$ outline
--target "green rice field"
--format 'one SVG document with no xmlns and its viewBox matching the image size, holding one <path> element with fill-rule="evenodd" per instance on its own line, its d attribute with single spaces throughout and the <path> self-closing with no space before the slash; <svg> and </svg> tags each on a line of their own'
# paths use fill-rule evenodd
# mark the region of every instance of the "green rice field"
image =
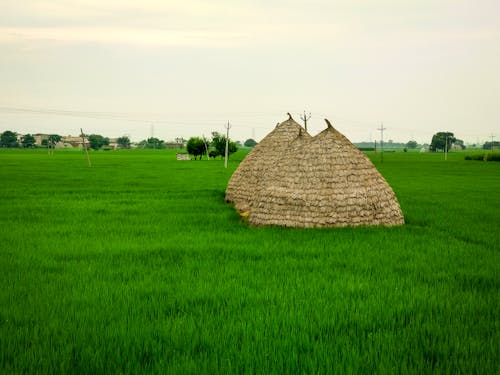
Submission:
<svg viewBox="0 0 500 375">
<path fill-rule="evenodd" d="M 121 373 L 200 374 L 256 373 L 263 374 L 500 374 L 500 163 L 464 160 L 464 153 L 450 153 L 446 162 L 442 154 L 386 153 L 383 165 L 378 156 L 369 155 L 397 194 L 407 224 L 401 227 L 385 228 L 302 229 L 249 227 L 223 198 L 227 181 L 247 151 L 235 153 L 226 171 L 221 160 L 176 161 L 174 150 L 128 150 L 91 152 L 92 168 L 88 168 L 82 151 L 56 150 L 52 157 L 43 150 L 0 150 L 0 374 L 35 373 L 108 374 Z"/>
</svg>

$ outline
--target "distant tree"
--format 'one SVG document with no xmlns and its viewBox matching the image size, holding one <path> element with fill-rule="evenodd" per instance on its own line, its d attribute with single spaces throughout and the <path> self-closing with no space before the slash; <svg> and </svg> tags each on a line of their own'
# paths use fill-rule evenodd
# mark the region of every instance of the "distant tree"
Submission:
<svg viewBox="0 0 500 375">
<path fill-rule="evenodd" d="M 55 145 L 57 143 L 61 141 L 62 137 L 59 135 L 55 134 L 51 134 L 50 136 L 49 134 L 48 140 L 51 144 Z"/>
<path fill-rule="evenodd" d="M 449 132 L 437 132 L 432 138 L 432 140 L 430 146 L 430 151 L 444 151 L 445 149 L 450 150 L 452 144 L 455 142 L 456 138 L 455 138 L 453 133 Z"/>
<path fill-rule="evenodd" d="M 88 140 L 90 148 L 97 150 L 104 146 L 110 145 L 109 144 L 109 138 L 105 137 L 102 136 L 102 135 L 92 134 L 88 136 Z"/>
<path fill-rule="evenodd" d="M 459 139 L 455 139 L 454 145 L 458 146 L 463 150 L 467 149 L 466 148 L 466 147 L 463 140 Z"/>
<path fill-rule="evenodd" d="M 406 143 L 406 148 L 411 149 L 415 149 L 417 146 L 417 142 L 413 140 L 410 141 Z"/>
<path fill-rule="evenodd" d="M 30 134 L 27 134 L 22 137 L 21 143 L 24 148 L 30 148 L 34 147 L 36 141 L 34 137 Z"/>
<path fill-rule="evenodd" d="M 258 143 L 255 140 L 250 138 L 251 139 L 247 139 L 244 143 L 244 146 L 247 147 L 253 147 Z"/>
<path fill-rule="evenodd" d="M 206 151 L 206 146 L 205 142 L 202 138 L 198 137 L 191 137 L 188 141 L 186 146 L 188 153 L 194 156 L 195 160 L 199 155 L 201 161 L 203 155 Z"/>
<path fill-rule="evenodd" d="M 44 146 L 50 148 L 54 148 L 57 143 L 61 141 L 62 137 L 60 135 L 54 134 L 52 134 L 48 136 L 48 138 L 42 140 L 42 146 Z"/>
<path fill-rule="evenodd" d="M 500 148 L 500 141 L 492 141 L 494 142 L 488 141 L 490 142 L 485 142 L 482 147 L 483 149 L 487 150 L 491 150 Z"/>
<path fill-rule="evenodd" d="M 117 140 L 117 143 L 119 147 L 128 149 L 129 148 L 131 143 L 129 137 L 125 136 L 121 137 L 120 136 Z"/>
<path fill-rule="evenodd" d="M 19 146 L 16 133 L 7 130 L 3 132 L 0 136 L 0 147 L 7 148 L 15 148 L 19 147 Z"/>
<path fill-rule="evenodd" d="M 222 158 L 225 154 L 226 140 L 226 137 L 217 132 L 212 132 L 212 145 L 217 153 L 218 156 L 219 154 Z M 228 146 L 228 154 L 231 154 L 237 151 L 237 144 L 229 139 Z"/>
<path fill-rule="evenodd" d="M 159 139 L 155 137 L 151 137 L 146 140 L 141 141 L 138 145 L 142 148 L 155 149 L 161 149 L 165 147 L 164 145 L 164 141 Z"/>
</svg>

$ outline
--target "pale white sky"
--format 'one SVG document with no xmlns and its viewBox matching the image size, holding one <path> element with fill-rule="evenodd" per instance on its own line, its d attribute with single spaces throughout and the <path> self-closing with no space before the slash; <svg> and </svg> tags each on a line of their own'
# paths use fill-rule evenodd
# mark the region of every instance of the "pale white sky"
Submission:
<svg viewBox="0 0 500 375">
<path fill-rule="evenodd" d="M 298 121 L 303 110 L 312 113 L 308 128 L 313 135 L 325 127 L 323 118 L 328 117 L 336 127 L 353 141 L 380 139 L 379 124 L 384 123 L 386 140 L 429 142 L 434 132 L 448 130 L 468 142 L 481 142 L 500 137 L 500 2 L 496 0 L 272 0 L 195 1 L 191 0 L 0 0 L 0 131 L 13 130 L 22 133 L 44 132 L 77 135 L 81 126 L 87 132 L 113 137 L 128 134 L 135 142 L 153 135 L 166 140 L 223 131 L 227 120 L 231 122 L 231 138 L 242 141 L 253 136 L 259 141 L 291 112 Z"/>
</svg>

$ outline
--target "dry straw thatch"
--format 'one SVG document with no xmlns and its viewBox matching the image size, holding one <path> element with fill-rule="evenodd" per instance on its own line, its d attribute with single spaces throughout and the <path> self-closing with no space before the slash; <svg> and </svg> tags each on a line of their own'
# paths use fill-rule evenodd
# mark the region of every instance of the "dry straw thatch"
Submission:
<svg viewBox="0 0 500 375">
<path fill-rule="evenodd" d="M 289 119 L 276 126 L 274 130 L 270 133 L 258 144 L 254 148 L 245 158 L 230 178 L 226 191 L 226 201 L 234 204 L 235 208 L 241 212 L 248 212 L 253 201 L 254 197 L 267 173 L 274 167 L 279 160 L 285 157 L 287 150 L 292 142 L 298 138 L 311 138 L 299 124 L 293 120 L 289 113 Z"/>
<path fill-rule="evenodd" d="M 254 158 L 248 161 L 244 169 L 265 171 L 254 194 L 245 196 L 251 198 L 249 220 L 252 225 L 274 225 L 294 227 L 335 227 L 369 225 L 404 225 L 404 219 L 398 202 L 391 188 L 366 156 L 361 152 L 344 136 L 332 127 L 327 119 L 328 128 L 313 138 L 303 137 L 294 142 L 289 143 L 287 150 L 280 149 L 279 154 L 287 156 L 276 158 L 261 168 L 251 164 L 261 162 L 262 158 Z M 254 189 L 251 181 L 246 181 L 248 190 Z"/>
</svg>

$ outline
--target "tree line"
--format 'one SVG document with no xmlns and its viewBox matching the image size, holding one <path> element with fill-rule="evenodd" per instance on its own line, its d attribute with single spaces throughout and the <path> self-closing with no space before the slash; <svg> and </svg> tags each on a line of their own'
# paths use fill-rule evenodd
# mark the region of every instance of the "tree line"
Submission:
<svg viewBox="0 0 500 375">
<path fill-rule="evenodd" d="M 26 134 L 19 137 L 15 132 L 7 130 L 0 134 L 0 147 L 5 148 L 34 148 L 38 147 L 51 148 L 55 147 L 55 145 L 63 140 L 62 136 L 55 134 L 51 134 L 42 139 L 40 145 L 37 145 L 35 137 L 31 134 Z M 98 150 L 109 145 L 111 139 L 98 134 L 83 135 L 90 149 Z M 121 148 L 130 148 L 131 142 L 127 136 L 117 138 L 117 145 Z"/>
<path fill-rule="evenodd" d="M 208 140 L 204 137 L 191 137 L 187 142 L 186 148 L 188 153 L 192 155 L 196 161 L 197 157 L 201 160 L 204 154 L 211 158 L 221 157 L 225 155 L 226 140 L 226 136 L 223 135 L 217 132 L 212 132 L 212 139 Z M 228 139 L 228 154 L 232 154 L 238 150 L 238 146 L 236 142 L 235 142 L 230 139 Z"/>
<path fill-rule="evenodd" d="M 212 132 L 212 138 L 210 141 L 202 137 L 192 137 L 187 142 L 187 152 L 197 158 L 207 153 L 208 156 L 214 158 L 225 154 L 226 137 L 218 132 Z M 37 147 L 35 137 L 30 134 L 26 134 L 19 137 L 15 132 L 7 130 L 0 134 L 0 147 L 5 148 L 32 148 Z M 465 149 L 464 141 L 455 137 L 454 133 L 450 132 L 439 132 L 433 135 L 429 148 L 430 151 L 435 152 L 450 150 L 454 145 L 459 147 Z M 88 144 L 91 149 L 98 150 L 109 146 L 110 138 L 97 134 L 84 135 Z M 165 148 L 166 142 L 153 136 L 137 143 L 137 147 L 144 148 L 159 149 Z M 64 138 L 56 134 L 52 134 L 45 138 L 41 142 L 41 147 L 53 147 Z M 121 148 L 131 148 L 131 142 L 129 137 L 125 136 L 117 138 L 117 145 Z M 483 143 L 482 148 L 486 150 L 500 147 L 500 142 L 496 141 Z M 229 154 L 236 152 L 239 143 L 229 140 L 228 147 Z M 253 147 L 258 143 L 252 139 L 247 139 L 244 143 L 244 147 Z M 409 149 L 413 149 L 417 147 L 417 141 L 408 141 L 405 146 Z M 180 138 L 175 141 L 183 145 L 185 140 Z"/>
<path fill-rule="evenodd" d="M 36 144 L 35 136 L 31 134 L 19 135 L 13 131 L 7 130 L 0 134 L 0 147 L 5 148 L 34 148 L 38 147 L 53 148 L 59 142 L 64 141 L 64 137 L 56 134 L 51 134 L 42 139 L 40 144 Z M 225 148 L 225 137 L 217 132 L 213 132 L 211 141 L 206 140 L 202 137 L 192 137 L 188 142 L 190 148 L 188 152 L 196 157 L 200 156 L 206 149 L 205 145 L 208 144 L 209 153 L 210 157 L 216 157 L 224 154 Z M 106 149 L 110 144 L 110 138 L 97 134 L 92 134 L 88 135 L 84 135 L 87 148 L 88 147 L 95 150 Z M 140 148 L 157 149 L 162 149 L 168 147 L 165 141 L 155 137 L 150 137 L 135 144 Z M 116 139 L 116 143 L 119 148 L 131 148 L 132 144 L 128 136 L 123 136 Z M 242 143 L 229 141 L 229 153 L 234 153 Z M 258 143 L 252 139 L 247 139 L 244 143 L 244 147 L 253 147 Z M 186 141 L 182 138 L 176 138 L 175 144 L 179 145 L 179 148 L 183 148 Z M 198 152 L 202 149 L 202 153 Z"/>
</svg>

